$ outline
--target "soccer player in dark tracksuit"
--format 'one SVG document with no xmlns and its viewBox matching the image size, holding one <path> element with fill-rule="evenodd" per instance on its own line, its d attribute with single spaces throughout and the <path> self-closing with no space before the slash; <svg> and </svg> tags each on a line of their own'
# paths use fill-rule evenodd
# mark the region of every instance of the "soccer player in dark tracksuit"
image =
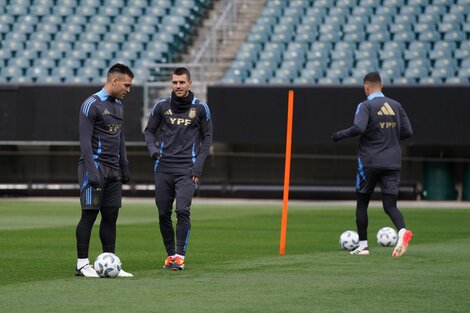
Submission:
<svg viewBox="0 0 470 313">
<path fill-rule="evenodd" d="M 190 89 L 191 85 L 190 72 L 185 68 L 176 68 L 171 77 L 173 91 L 170 98 L 160 100 L 156 102 L 151 112 L 145 132 L 145 140 L 150 154 L 154 160 L 154 172 L 156 205 L 158 209 L 160 229 L 168 257 L 166 258 L 163 269 L 184 270 L 184 260 L 190 232 L 190 210 L 192 199 L 203 170 L 203 165 L 212 143 L 212 123 L 210 111 L 208 105 L 196 98 Z M 175 245 L 175 231 L 171 219 L 173 204 L 175 200 L 177 221 L 176 230 L 176 248 Z"/>
<path fill-rule="evenodd" d="M 122 128 L 124 116 L 124 109 L 121 100 L 129 93 L 134 75 L 128 67 L 119 63 L 114 65 L 108 70 L 107 81 L 102 90 L 89 97 L 83 102 L 79 114 L 79 131 L 81 155 L 78 168 L 78 173 L 80 189 L 80 199 L 82 210 L 81 218 L 76 229 L 77 252 L 78 256 L 76 276 L 99 277 L 89 263 L 88 254 L 91 232 L 98 213 L 101 212 L 100 236 L 103 252 L 115 253 L 116 229 L 116 223 L 121 202 L 122 184 L 129 180 L 129 170 L 124 137 Z M 132 277 L 133 275 L 122 270 L 117 277 Z"/>
<path fill-rule="evenodd" d="M 412 135 L 412 128 L 409 120 L 400 103 L 383 95 L 382 90 L 382 82 L 379 73 L 373 72 L 367 74 L 364 78 L 364 91 L 368 99 L 357 106 L 353 127 L 336 132 L 331 137 L 335 141 L 350 137 L 359 136 L 358 169 L 356 184 L 357 203 L 356 212 L 356 221 L 360 242 L 358 248 L 350 253 L 354 255 L 369 255 L 367 239 L 368 216 L 367 211 L 370 198 L 377 183 L 381 188 L 384 211 L 388 214 L 398 231 L 398 241 L 392 255 L 398 257 L 405 253 L 412 236 L 412 232 L 406 229 L 403 216 L 397 207 L 397 199 L 400 181 L 401 155 L 400 140 L 408 138 Z"/>
</svg>

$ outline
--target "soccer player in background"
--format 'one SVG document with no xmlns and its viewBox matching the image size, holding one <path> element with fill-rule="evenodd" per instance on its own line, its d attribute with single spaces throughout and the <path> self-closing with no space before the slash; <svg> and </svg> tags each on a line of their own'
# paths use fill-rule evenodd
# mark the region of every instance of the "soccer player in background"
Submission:
<svg viewBox="0 0 470 313">
<path fill-rule="evenodd" d="M 398 241 L 392 255 L 397 258 L 404 254 L 412 237 L 412 232 L 406 229 L 404 218 L 397 206 L 397 199 L 399 190 L 401 161 L 401 153 L 400 140 L 406 139 L 412 135 L 412 128 L 409 120 L 400 103 L 383 95 L 382 90 L 383 85 L 379 73 L 371 72 L 364 77 L 364 89 L 367 99 L 357 106 L 353 126 L 339 131 L 333 134 L 332 138 L 335 142 L 346 138 L 359 136 L 358 169 L 356 183 L 357 204 L 356 209 L 356 221 L 359 238 L 359 247 L 350 253 L 354 255 L 369 255 L 367 236 L 368 218 L 367 210 L 370 198 L 377 183 L 381 188 L 383 208 L 394 224 L 398 232 Z"/>
<path fill-rule="evenodd" d="M 78 174 L 80 189 L 80 201 L 82 209 L 81 218 L 76 229 L 77 252 L 78 256 L 76 271 L 76 276 L 99 277 L 90 264 L 88 258 L 90 237 L 93 226 L 99 212 L 101 212 L 101 220 L 99 232 L 103 252 L 115 253 L 116 231 L 116 224 L 122 196 L 122 184 L 129 182 L 129 170 L 123 130 L 124 114 L 124 108 L 121 102 L 130 91 L 134 75 L 127 65 L 116 63 L 108 71 L 105 86 L 98 92 L 89 97 L 83 102 L 79 114 L 79 132 L 81 155 L 78 167 Z M 117 277 L 132 277 L 133 275 L 121 269 Z"/>
<path fill-rule="evenodd" d="M 192 81 L 189 70 L 185 68 L 176 68 L 171 75 L 171 79 L 173 92 L 170 97 L 156 102 L 150 114 L 145 131 L 145 140 L 150 154 L 154 161 L 155 199 L 159 214 L 159 225 L 167 255 L 163 268 L 177 271 L 184 269 L 185 262 L 185 255 L 191 228 L 190 217 L 190 209 L 193 196 L 202 174 L 204 162 L 208 154 L 212 141 L 212 123 L 210 111 L 208 105 L 195 97 L 190 89 Z M 172 222 L 173 203 L 176 199 L 176 248 L 175 245 L 175 232 Z"/>
</svg>

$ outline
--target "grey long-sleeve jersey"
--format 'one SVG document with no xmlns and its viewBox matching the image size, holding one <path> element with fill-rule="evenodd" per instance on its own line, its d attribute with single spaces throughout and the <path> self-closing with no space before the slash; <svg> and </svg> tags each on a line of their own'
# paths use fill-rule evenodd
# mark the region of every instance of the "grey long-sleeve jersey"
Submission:
<svg viewBox="0 0 470 313">
<path fill-rule="evenodd" d="M 342 130 L 337 133 L 337 140 L 360 135 L 358 157 L 359 166 L 386 169 L 401 169 L 401 153 L 400 140 L 410 137 L 413 133 L 410 121 L 406 113 L 399 102 L 384 96 L 381 92 L 370 94 L 367 100 L 359 104 L 357 107 L 353 126 L 347 129 Z"/>
<path fill-rule="evenodd" d="M 122 103 L 119 99 L 110 98 L 107 92 L 103 89 L 88 98 L 82 104 L 79 115 L 79 136 L 81 152 L 80 162 L 84 162 L 87 173 L 87 176 L 90 180 L 97 181 L 98 175 L 98 167 L 102 164 L 116 169 L 128 167 L 128 162 L 123 131 L 122 129 L 124 112 Z"/>
<path fill-rule="evenodd" d="M 181 113 L 174 113 L 171 108 L 170 97 L 156 102 L 150 115 L 145 131 L 145 139 L 149 152 L 151 156 L 158 154 L 159 158 L 155 161 L 154 171 L 179 174 L 190 174 L 193 176 L 201 177 L 204 163 L 212 143 L 212 123 L 210 111 L 208 105 L 195 97 L 188 111 Z"/>
</svg>

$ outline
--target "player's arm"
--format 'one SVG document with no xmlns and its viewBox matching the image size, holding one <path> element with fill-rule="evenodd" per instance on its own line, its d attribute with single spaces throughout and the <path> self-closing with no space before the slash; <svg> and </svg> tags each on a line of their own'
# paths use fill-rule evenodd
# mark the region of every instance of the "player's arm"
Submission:
<svg viewBox="0 0 470 313">
<path fill-rule="evenodd" d="M 202 104 L 203 108 L 202 113 L 200 117 L 200 121 L 201 129 L 200 127 L 201 143 L 200 150 L 197 156 L 196 155 L 196 160 L 193 166 L 192 174 L 194 178 L 196 183 L 197 183 L 202 174 L 203 168 L 204 163 L 206 158 L 209 153 L 210 148 L 212 144 L 212 137 L 213 129 L 211 116 L 209 107 L 205 104 Z"/>
<path fill-rule="evenodd" d="M 358 136 L 364 133 L 366 129 L 369 117 L 369 112 L 367 107 L 361 103 L 357 107 L 353 126 L 339 131 L 335 132 L 331 137 L 335 142 L 343 139 Z"/>
<path fill-rule="evenodd" d="M 145 140 L 149 153 L 152 158 L 156 160 L 160 155 L 160 149 L 156 145 L 156 134 L 159 128 L 162 121 L 161 106 L 158 101 L 154 107 L 150 114 L 148 122 L 146 127 L 144 131 Z"/>
<path fill-rule="evenodd" d="M 128 163 L 127 152 L 125 142 L 124 131 L 125 130 L 121 129 L 120 138 L 120 145 L 119 156 L 120 156 L 119 160 L 121 172 L 121 179 L 122 183 L 128 183 L 130 178 L 129 167 Z"/>
<path fill-rule="evenodd" d="M 406 139 L 412 136 L 413 132 L 410 121 L 406 113 L 403 108 L 400 108 L 400 117 L 401 121 L 400 132 L 400 138 L 401 140 Z"/>
<path fill-rule="evenodd" d="M 94 126 L 97 115 L 97 111 L 96 107 L 92 103 L 91 105 L 84 102 L 80 111 L 79 118 L 79 137 L 81 153 L 85 163 L 86 173 L 88 181 L 93 187 L 97 187 L 99 183 L 99 177 L 96 163 L 95 163 L 92 146 L 92 139 Z"/>
</svg>

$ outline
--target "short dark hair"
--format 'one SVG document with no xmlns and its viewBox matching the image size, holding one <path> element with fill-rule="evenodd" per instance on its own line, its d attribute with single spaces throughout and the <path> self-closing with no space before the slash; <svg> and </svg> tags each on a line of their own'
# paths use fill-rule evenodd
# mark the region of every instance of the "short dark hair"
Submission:
<svg viewBox="0 0 470 313">
<path fill-rule="evenodd" d="M 191 79 L 190 71 L 187 68 L 183 67 L 178 67 L 173 71 L 172 76 L 175 75 L 186 75 L 188 79 L 189 82 Z"/>
<path fill-rule="evenodd" d="M 369 82 L 369 83 L 378 84 L 382 83 L 382 81 L 379 73 L 377 72 L 371 72 L 367 74 L 366 74 L 363 81 L 364 83 Z"/>
<path fill-rule="evenodd" d="M 110 75 L 117 73 L 121 74 L 125 74 L 132 78 L 134 78 L 134 74 L 133 73 L 128 66 L 125 65 L 120 63 L 115 63 L 117 64 L 112 65 L 108 71 L 107 76 L 110 77 Z"/>
</svg>

